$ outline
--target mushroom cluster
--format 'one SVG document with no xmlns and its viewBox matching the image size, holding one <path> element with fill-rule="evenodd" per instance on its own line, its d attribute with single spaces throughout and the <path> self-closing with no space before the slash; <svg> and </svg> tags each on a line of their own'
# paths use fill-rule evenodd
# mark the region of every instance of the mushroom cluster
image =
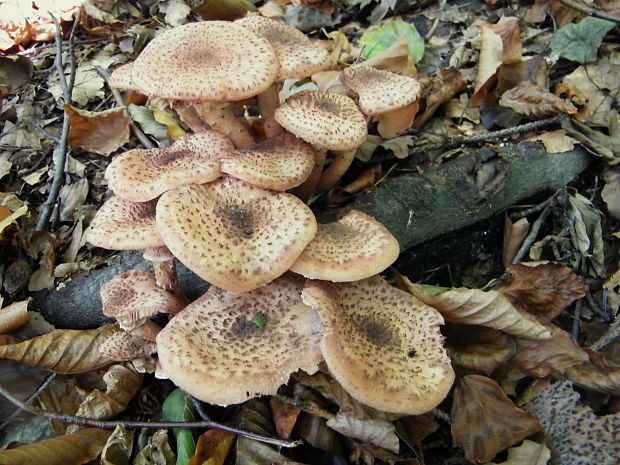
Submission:
<svg viewBox="0 0 620 465">
<path fill-rule="evenodd" d="M 282 79 L 307 77 L 330 66 L 328 53 L 297 30 L 270 19 L 254 15 L 234 22 L 211 21 L 184 25 L 159 34 L 132 63 L 115 70 L 111 83 L 167 100 L 193 132 L 176 140 L 169 148 L 127 150 L 112 161 L 104 174 L 114 195 L 105 202 L 90 225 L 88 240 L 96 246 L 117 250 L 145 249 L 145 257 L 152 262 L 156 276 L 140 271 L 125 272 L 101 288 L 104 312 L 116 317 L 124 329 L 148 340 L 156 339 L 161 373 L 201 400 L 221 405 L 241 402 L 257 395 L 272 394 L 298 369 L 313 374 L 323 358 L 335 377 L 353 396 L 374 407 L 400 413 L 420 413 L 436 406 L 452 385 L 453 375 L 439 331 L 442 316 L 413 297 L 393 288 L 377 275 L 398 258 L 399 243 L 383 225 L 362 212 L 352 211 L 334 223 L 319 225 L 305 201 L 316 190 L 330 189 L 344 173 L 367 136 L 367 115 L 385 114 L 413 104 L 420 89 L 415 80 L 359 65 L 349 67 L 343 79 L 353 97 L 322 91 L 306 91 L 292 96 L 282 105 L 278 93 Z M 213 285 L 205 295 L 186 306 L 176 279 L 175 258 Z M 148 319 L 159 312 L 175 315 L 162 330 Z M 246 108 L 257 103 L 261 116 L 257 124 L 249 124 Z M 116 337 L 124 352 L 138 343 L 125 336 Z M 337 151 L 333 163 L 323 172 L 327 150 Z M 133 296 L 147 298 L 149 305 L 133 307 Z M 123 315 L 110 310 L 116 301 L 126 308 Z M 397 97 L 394 86 L 406 89 L 407 98 Z"/>
</svg>

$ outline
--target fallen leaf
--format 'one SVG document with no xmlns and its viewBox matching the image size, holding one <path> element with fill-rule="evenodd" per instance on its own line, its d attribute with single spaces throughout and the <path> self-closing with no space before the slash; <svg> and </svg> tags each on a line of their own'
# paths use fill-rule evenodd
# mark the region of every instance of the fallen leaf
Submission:
<svg viewBox="0 0 620 465">
<path fill-rule="evenodd" d="M 417 74 L 412 57 L 409 54 L 409 44 L 406 38 L 401 38 L 383 52 L 365 61 L 364 65 L 373 67 L 382 70 L 390 71 L 395 73 L 413 77 Z"/>
<path fill-rule="evenodd" d="M 131 456 L 132 455 L 134 434 L 133 430 L 127 430 L 123 425 L 119 425 L 114 430 L 108 439 L 101 453 L 101 461 L 102 465 L 129 465 Z"/>
<path fill-rule="evenodd" d="M 422 441 L 431 434 L 438 430 L 440 426 L 432 413 L 426 413 L 426 414 L 411 416 L 407 416 L 399 419 L 396 423 L 396 429 L 397 433 L 411 449 L 417 452 L 421 455 L 422 449 Z"/>
<path fill-rule="evenodd" d="M 543 316 L 549 320 L 556 318 L 561 312 L 575 301 L 584 297 L 588 287 L 569 267 L 551 263 L 534 266 L 528 266 L 521 264 L 514 264 L 507 268 L 505 276 L 499 281 L 499 287 L 495 288 L 509 298 L 513 304 L 528 312 L 538 316 Z"/>
<path fill-rule="evenodd" d="M 191 8 L 182 0 L 170 0 L 159 7 L 165 12 L 165 17 L 164 19 L 167 24 L 174 27 L 180 26 L 184 24 L 188 21 L 188 16 L 191 12 Z"/>
<path fill-rule="evenodd" d="M 561 98 L 550 92 L 542 90 L 537 86 L 530 82 L 524 82 L 509 90 L 503 93 L 499 101 L 500 105 L 511 109 L 520 114 L 531 117 L 537 117 L 551 115 L 559 113 L 573 114 L 577 112 L 577 108 L 571 103 Z"/>
<path fill-rule="evenodd" d="M 284 439 L 289 439 L 298 417 L 301 411 L 299 408 L 290 404 L 283 402 L 276 397 L 271 397 L 269 401 L 272 413 L 273 420 L 278 436 Z"/>
<path fill-rule="evenodd" d="M 598 50 L 606 34 L 614 28 L 615 24 L 612 22 L 589 16 L 587 16 L 575 24 L 567 24 L 556 31 L 553 38 L 550 43 L 550 49 L 561 57 L 584 64 L 596 60 Z"/>
<path fill-rule="evenodd" d="M 419 62 L 424 54 L 424 40 L 413 25 L 400 19 L 396 19 L 390 21 L 379 27 L 371 28 L 365 31 L 359 41 L 359 45 L 362 49 L 362 56 L 364 60 L 368 60 L 382 53 L 401 39 L 406 38 L 408 45 L 408 53 L 415 62 Z"/>
<path fill-rule="evenodd" d="M 69 184 L 65 184 L 61 189 L 60 194 L 61 208 L 60 217 L 61 221 L 74 221 L 74 216 L 77 212 L 79 216 L 78 209 L 84 205 L 89 191 L 89 184 L 87 178 L 81 178 L 74 182 Z"/>
<path fill-rule="evenodd" d="M 454 68 L 444 68 L 438 70 L 437 74 L 433 76 L 427 84 L 423 86 L 422 93 L 418 100 L 423 111 L 417 115 L 412 126 L 418 128 L 428 121 L 441 105 L 450 100 L 458 92 L 467 87 L 467 83 L 463 77 L 460 71 Z"/>
<path fill-rule="evenodd" d="M 604 172 L 603 177 L 605 184 L 601 192 L 601 197 L 605 203 L 610 214 L 616 219 L 620 220 L 620 168 L 616 168 L 610 169 Z"/>
<path fill-rule="evenodd" d="M 168 135 L 168 128 L 163 124 L 156 121 L 153 113 L 153 109 L 144 106 L 140 106 L 132 104 L 129 104 L 127 109 L 133 121 L 139 124 L 141 129 L 147 134 L 151 135 L 160 140 L 166 139 Z"/>
<path fill-rule="evenodd" d="M 70 120 L 69 142 L 72 148 L 80 147 L 88 151 L 106 156 L 117 150 L 129 141 L 129 131 L 131 120 L 127 115 L 124 108 L 115 108 L 98 112 L 92 112 L 78 109 L 70 105 L 63 106 Z"/>
<path fill-rule="evenodd" d="M 451 427 L 453 442 L 464 451 L 465 458 L 470 461 L 483 462 L 491 460 L 497 453 L 542 429 L 538 420 L 528 413 L 516 407 L 510 399 L 505 395 L 496 382 L 486 377 L 477 375 L 467 375 L 458 383 L 454 393 L 454 400 L 451 413 L 453 422 Z"/>
<path fill-rule="evenodd" d="M 82 430 L 72 434 L 64 435 L 51 439 L 13 449 L 0 451 L 0 462 L 5 465 L 81 465 L 91 461 L 99 455 L 111 433 L 102 429 L 91 428 Z"/>
<path fill-rule="evenodd" d="M 33 71 L 33 65 L 31 60 L 25 56 L 14 55 L 0 57 L 0 96 L 2 96 L 14 93 L 16 89 L 27 83 L 32 79 Z"/>
<path fill-rule="evenodd" d="M 180 127 L 178 122 L 167 112 L 153 106 L 153 116 L 156 122 L 162 124 L 166 127 L 167 131 L 167 138 L 170 139 L 175 140 L 187 133 Z"/>
<path fill-rule="evenodd" d="M 513 223 L 510 219 L 508 215 L 506 215 L 504 225 L 504 235 L 502 251 L 502 261 L 504 267 L 508 267 L 518 252 L 522 244 L 530 229 L 530 225 L 526 217 L 521 218 Z"/>
<path fill-rule="evenodd" d="M 13 165 L 9 158 L 10 158 L 11 154 L 7 152 L 0 154 L 0 179 L 9 174 L 11 169 Z"/>
<path fill-rule="evenodd" d="M 582 465 L 586 464 L 607 465 L 617 465 L 620 454 L 620 414 L 609 415 L 598 417 L 590 407 L 582 405 L 579 401 L 579 394 L 572 389 L 570 381 L 555 383 L 545 388 L 524 406 L 525 410 L 538 417 L 546 432 L 547 442 L 554 453 L 551 464 L 556 465 Z"/>
<path fill-rule="evenodd" d="M 189 460 L 186 465 L 223 465 L 224 462 L 231 448 L 233 442 L 236 437 L 233 433 L 215 429 L 211 429 L 198 437 L 198 441 L 196 447 L 196 452 Z"/>
<path fill-rule="evenodd" d="M 163 429 L 156 431 L 153 435 L 149 437 L 148 441 L 145 447 L 140 450 L 134 460 L 132 465 L 175 465 L 175 458 L 174 453 L 171 448 L 168 441 L 167 430 Z"/>
<path fill-rule="evenodd" d="M 8 306 L 1 309 L 0 312 L 0 333 L 3 334 L 12 333 L 17 331 L 30 321 L 27 309 L 29 303 L 32 299 L 32 296 L 26 300 L 15 302 Z"/>
<path fill-rule="evenodd" d="M 249 12 L 256 12 L 257 10 L 255 6 L 248 0 L 204 0 L 194 7 L 193 11 L 199 15 L 204 20 L 218 20 L 229 21 L 242 18 Z"/>
<path fill-rule="evenodd" d="M 590 361 L 577 364 L 572 366 L 566 371 L 565 376 L 579 386 L 592 391 L 618 396 L 620 396 L 620 366 L 608 362 L 603 354 L 589 349 L 584 349 Z"/>
<path fill-rule="evenodd" d="M 574 269 L 578 269 L 591 275 L 597 277 L 603 277 L 605 270 L 601 220 L 603 216 L 599 210 L 586 198 L 578 193 L 568 195 L 568 210 L 566 214 L 566 220 L 572 243 L 576 250 L 571 259 L 571 263 Z"/>
<path fill-rule="evenodd" d="M 4 135 L 0 141 L 0 146 L 7 146 L 13 148 L 38 149 L 42 149 L 41 140 L 44 137 L 37 132 L 33 132 L 27 129 L 23 126 L 13 129 L 15 125 L 11 121 L 7 120 L 4 124 L 3 131 Z"/>
<path fill-rule="evenodd" d="M 333 417 L 327 420 L 327 426 L 337 431 L 347 437 L 355 438 L 359 440 L 387 450 L 397 454 L 399 451 L 399 441 L 395 431 L 395 427 L 393 423 L 381 418 L 358 418 L 353 411 L 341 411 L 340 411 Z"/>
<path fill-rule="evenodd" d="M 559 130 L 546 132 L 526 139 L 526 141 L 539 141 L 543 143 L 545 150 L 549 153 L 561 153 L 573 150 L 575 145 L 579 143 L 577 139 L 568 135 L 565 130 L 561 129 Z"/>
<path fill-rule="evenodd" d="M 360 192 L 362 190 L 373 186 L 376 181 L 378 176 L 380 176 L 382 169 L 381 164 L 377 164 L 372 166 L 364 171 L 353 181 L 349 184 L 342 188 L 342 192 L 353 194 Z"/>
<path fill-rule="evenodd" d="M 173 421 L 177 422 L 190 421 L 195 421 L 197 416 L 194 406 L 187 394 L 178 388 L 170 393 L 166 398 L 162 407 L 162 419 L 165 421 Z M 186 463 L 195 454 L 196 448 L 196 444 L 193 431 L 187 428 L 173 428 L 177 449 L 177 459 L 178 463 Z"/>
<path fill-rule="evenodd" d="M 507 460 L 496 465 L 546 465 L 551 457 L 551 452 L 544 444 L 540 444 L 530 440 L 525 439 L 521 445 L 517 447 L 512 447 L 507 450 L 508 456 Z"/>
<path fill-rule="evenodd" d="M 0 357 L 25 363 L 59 373 L 78 373 L 96 369 L 109 364 L 111 360 L 101 355 L 98 350 L 98 345 L 118 329 L 112 325 L 104 325 L 99 328 L 90 330 L 55 330 L 47 334 L 16 344 L 0 346 Z"/>
<path fill-rule="evenodd" d="M 13 296 L 29 283 L 32 272 L 29 263 L 23 259 L 18 259 L 10 264 L 5 271 L 3 285 L 4 289 L 9 295 Z"/>
</svg>

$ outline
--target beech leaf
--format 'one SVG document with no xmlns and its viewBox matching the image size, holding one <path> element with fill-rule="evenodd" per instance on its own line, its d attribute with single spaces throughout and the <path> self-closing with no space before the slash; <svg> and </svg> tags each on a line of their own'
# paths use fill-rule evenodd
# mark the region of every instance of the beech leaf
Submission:
<svg viewBox="0 0 620 465">
<path fill-rule="evenodd" d="M 270 405 L 273 420 L 278 436 L 284 439 L 289 439 L 294 426 L 301 411 L 298 407 L 289 404 L 281 401 L 276 397 L 270 397 Z"/>
<path fill-rule="evenodd" d="M 132 465 L 175 465 L 175 458 L 174 453 L 171 448 L 168 441 L 167 430 L 163 429 L 155 432 L 149 439 L 145 447 L 139 451 Z"/>
<path fill-rule="evenodd" d="M 362 57 L 367 60 L 378 55 L 386 50 L 402 38 L 406 38 L 408 43 L 408 52 L 411 57 L 416 63 L 420 61 L 424 53 L 424 40 L 413 25 L 399 19 L 389 21 L 380 27 L 372 28 L 364 32 L 359 42 L 359 46 L 363 48 L 362 53 Z"/>
<path fill-rule="evenodd" d="M 32 298 L 25 299 L 26 300 L 15 302 L 8 306 L 1 309 L 0 312 L 0 334 L 12 333 L 20 329 L 29 322 L 29 317 L 27 307 Z"/>
<path fill-rule="evenodd" d="M 133 442 L 134 434 L 133 430 L 126 430 L 124 426 L 120 425 L 115 428 L 112 434 L 108 439 L 101 453 L 101 461 L 102 465 L 129 465 L 133 447 Z"/>
<path fill-rule="evenodd" d="M 177 422 L 192 421 L 196 420 L 196 413 L 193 404 L 186 394 L 181 389 L 177 388 L 166 398 L 162 407 L 162 419 L 165 421 L 173 421 Z M 196 450 L 196 445 L 192 430 L 187 428 L 173 428 L 173 432 L 177 446 L 177 465 L 186 465 L 191 457 L 193 456 Z"/>
<path fill-rule="evenodd" d="M 326 424 L 331 428 L 337 431 L 347 437 L 351 437 L 376 446 L 388 450 L 397 454 L 399 451 L 399 440 L 395 431 L 395 426 L 393 423 L 381 418 L 358 418 L 353 411 L 339 411 L 336 415 L 328 420 Z"/>
<path fill-rule="evenodd" d="M 125 108 L 115 108 L 99 112 L 92 112 L 78 109 L 70 105 L 66 104 L 64 107 L 70 122 L 69 141 L 72 148 L 80 147 L 87 151 L 106 156 L 117 150 L 129 141 L 129 133 L 131 118 L 127 116 Z"/>
<path fill-rule="evenodd" d="M 95 428 L 91 428 L 32 444 L 23 446 L 13 449 L 0 451 L 0 464 L 5 465 L 82 465 L 96 458 L 101 452 L 111 432 Z"/>
<path fill-rule="evenodd" d="M 196 452 L 189 460 L 188 465 L 223 465 L 224 462 L 229 452 L 236 435 L 232 433 L 216 429 L 212 429 L 199 436 L 196 446 Z"/>
<path fill-rule="evenodd" d="M 489 378 L 478 375 L 466 375 L 457 385 L 454 395 L 454 401 L 452 407 L 452 435 L 454 443 L 462 449 L 467 460 L 481 462 L 489 461 L 499 452 L 541 429 L 539 421 L 532 415 L 516 407 L 510 399 L 506 396 L 497 383 Z"/>
<path fill-rule="evenodd" d="M 552 51 L 557 52 L 562 57 L 582 64 L 592 62 L 597 59 L 597 53 L 605 35 L 615 27 L 615 23 L 601 19 L 587 16 L 576 24 L 568 24 L 557 30 L 550 44 Z"/>
<path fill-rule="evenodd" d="M 577 108 L 571 103 L 566 101 L 552 93 L 542 90 L 537 86 L 529 82 L 524 82 L 509 90 L 503 93 L 499 101 L 500 105 L 511 109 L 520 114 L 531 117 L 536 117 L 560 113 L 573 114 L 577 113 Z"/>
<path fill-rule="evenodd" d="M 601 220 L 603 216 L 599 210 L 592 203 L 592 202 L 580 194 L 577 193 L 568 197 L 568 202 L 567 223 L 572 242 L 577 251 L 571 261 L 573 268 L 579 268 L 594 276 L 599 277 L 603 275 L 605 270 Z"/>
<path fill-rule="evenodd" d="M 99 345 L 118 329 L 113 325 L 106 325 L 92 330 L 55 330 L 47 334 L 19 343 L 0 346 L 0 358 L 23 362 L 27 364 L 59 373 L 78 373 L 98 369 L 113 362 L 112 360 L 100 354 L 98 349 Z"/>
</svg>

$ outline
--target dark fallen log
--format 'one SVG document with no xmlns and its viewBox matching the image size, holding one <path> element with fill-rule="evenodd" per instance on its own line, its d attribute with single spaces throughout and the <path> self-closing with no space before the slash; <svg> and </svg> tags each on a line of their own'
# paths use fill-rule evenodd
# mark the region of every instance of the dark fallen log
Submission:
<svg viewBox="0 0 620 465">
<path fill-rule="evenodd" d="M 403 251 L 412 246 L 485 219 L 513 204 L 542 191 L 553 191 L 564 186 L 585 170 L 591 159 L 583 149 L 557 154 L 548 154 L 538 142 L 478 150 L 422 174 L 414 174 L 391 178 L 382 183 L 374 191 L 362 193 L 353 206 L 368 213 L 387 226 L 399 241 Z M 35 305 L 52 324 L 65 328 L 88 328 L 98 326 L 107 320 L 101 314 L 99 287 L 116 275 L 130 269 L 149 269 L 150 265 L 137 252 L 120 253 L 114 262 L 108 266 L 67 282 L 62 289 L 50 292 L 44 291 L 35 294 Z M 179 271 L 180 284 L 190 299 L 196 299 L 209 285 L 181 265 Z M 326 212 L 321 220 L 337 216 L 341 210 Z"/>
</svg>

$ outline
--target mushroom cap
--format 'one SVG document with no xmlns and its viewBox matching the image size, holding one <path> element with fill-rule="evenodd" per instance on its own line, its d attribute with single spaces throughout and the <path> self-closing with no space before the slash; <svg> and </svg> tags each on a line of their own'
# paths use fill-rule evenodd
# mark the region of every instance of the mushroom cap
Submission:
<svg viewBox="0 0 620 465">
<path fill-rule="evenodd" d="M 108 82 L 111 87 L 116 88 L 131 89 L 135 89 L 132 79 L 133 66 L 133 62 L 128 62 L 114 69 L 109 78 Z"/>
<path fill-rule="evenodd" d="M 302 140 L 290 134 L 285 133 L 244 149 L 237 150 L 232 153 L 232 158 L 221 159 L 221 168 L 223 172 L 261 188 L 282 191 L 298 186 L 310 176 L 315 162 L 315 153 L 311 146 Z"/>
<path fill-rule="evenodd" d="M 117 195 L 108 199 L 100 208 L 91 223 L 87 232 L 88 241 L 98 247 L 114 250 L 132 250 L 164 246 L 164 241 L 156 228 L 155 215 L 156 200 L 145 202 L 133 202 L 121 199 Z"/>
<path fill-rule="evenodd" d="M 156 315 L 160 313 L 177 313 L 184 308 L 185 302 L 171 293 L 157 286 L 154 276 L 149 272 L 142 270 L 131 270 L 120 274 L 101 286 L 100 293 L 102 304 L 102 311 L 104 315 L 116 319 L 124 329 L 132 329 L 142 320 Z"/>
<path fill-rule="evenodd" d="M 290 132 L 310 143 L 332 150 L 352 150 L 362 145 L 367 136 L 367 124 L 364 116 L 352 99 L 346 96 L 325 91 L 304 91 L 289 97 L 285 103 L 276 109 L 274 116 L 278 123 Z"/>
<path fill-rule="evenodd" d="M 360 281 L 336 284 L 318 281 L 308 281 L 302 295 L 302 301 L 318 311 L 326 333 L 321 342 L 321 351 L 331 372 L 338 382 L 356 399 L 374 408 L 384 411 L 413 415 L 424 413 L 432 409 L 446 397 L 454 380 L 454 374 L 439 329 L 444 320 L 437 311 L 402 291 L 391 286 L 379 275 Z"/>
<path fill-rule="evenodd" d="M 275 51 L 266 39 L 239 25 L 221 21 L 207 21 L 186 24 L 163 32 L 150 42 L 135 60 L 132 75 L 132 83 L 145 95 L 181 100 L 235 101 L 254 96 L 269 88 L 276 78 L 279 67 Z"/>
<path fill-rule="evenodd" d="M 393 263 L 398 257 L 400 251 L 398 242 L 387 228 L 370 216 L 361 212 L 353 210 L 336 222 L 327 224 L 319 224 L 316 236 L 310 243 L 292 266 L 291 270 L 308 278 L 339 282 L 344 282 L 360 280 L 379 273 Z"/>
<path fill-rule="evenodd" d="M 118 197 L 135 202 L 144 202 L 155 198 L 170 189 L 189 184 L 202 184 L 218 178 L 221 174 L 219 158 L 228 156 L 235 146 L 225 135 L 213 130 L 208 130 L 203 132 L 188 134 L 180 138 L 167 148 L 139 149 L 130 150 L 115 158 L 106 169 L 105 176 L 109 186 Z"/>
<path fill-rule="evenodd" d="M 161 246 L 163 247 L 148 248 L 144 250 L 143 254 L 143 258 L 153 263 L 161 263 L 174 260 L 175 258 L 174 256 L 166 246 Z"/>
<path fill-rule="evenodd" d="M 365 115 L 376 115 L 404 107 L 415 101 L 420 94 L 420 85 L 416 79 L 361 64 L 351 66 L 345 69 L 341 76 L 341 80 L 346 86 L 357 94 L 359 98 L 359 106 Z"/>
<path fill-rule="evenodd" d="M 328 51 L 312 41 L 300 31 L 292 27 L 278 21 L 258 15 L 254 15 L 240 19 L 235 22 L 269 41 L 276 53 L 279 63 L 279 71 L 277 81 L 289 78 L 303 78 L 327 69 L 331 64 L 330 57 Z"/>
<path fill-rule="evenodd" d="M 227 405 L 242 402 L 256 396 L 276 393 L 279 386 L 287 382 L 291 373 L 301 369 L 312 375 L 317 369 L 321 358 L 319 343 L 322 331 L 317 313 L 302 303 L 300 294 L 304 282 L 287 276 L 283 276 L 260 288 L 249 292 L 233 293 L 212 286 L 207 293 L 189 305 L 171 320 L 156 338 L 159 360 L 164 373 L 177 385 L 199 399 L 216 405 Z"/>
<path fill-rule="evenodd" d="M 226 177 L 208 184 L 187 186 L 166 192 L 160 199 L 157 208 L 157 222 L 159 230 L 168 248 L 180 261 L 202 278 L 223 289 L 238 292 L 249 291 L 269 282 L 287 271 L 316 233 L 316 220 L 311 210 L 298 198 L 289 194 L 264 190 L 230 177 Z"/>
<path fill-rule="evenodd" d="M 99 352 L 115 361 L 127 361 L 139 358 L 147 357 L 156 352 L 157 348 L 155 343 L 139 336 L 135 336 L 123 331 L 114 333 L 99 345 Z"/>
</svg>

